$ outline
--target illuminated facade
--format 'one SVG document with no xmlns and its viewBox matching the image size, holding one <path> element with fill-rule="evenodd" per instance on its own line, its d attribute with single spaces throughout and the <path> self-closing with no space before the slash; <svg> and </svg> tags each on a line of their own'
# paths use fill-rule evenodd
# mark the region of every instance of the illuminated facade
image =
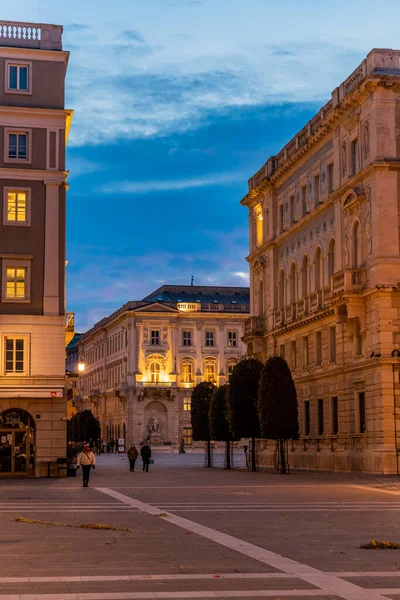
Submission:
<svg viewBox="0 0 400 600">
<path fill-rule="evenodd" d="M 400 97 L 400 51 L 372 50 L 365 60 L 332 94 L 332 98 L 302 130 L 275 156 L 271 157 L 249 181 L 249 192 L 242 202 L 250 211 L 250 236 L 251 316 L 246 323 L 244 339 L 249 352 L 263 359 L 272 354 L 283 354 L 290 365 L 298 392 L 301 439 L 288 447 L 291 466 L 303 468 L 390 473 L 399 472 L 400 428 L 399 386 L 400 348 L 400 117 L 398 109 Z M 275 443 L 262 441 L 262 463 L 273 465 Z"/>
<path fill-rule="evenodd" d="M 57 459 L 65 457 L 66 448 L 65 395 L 65 210 L 66 181 L 65 148 L 72 113 L 64 108 L 65 82 L 69 53 L 62 50 L 62 26 L 0 21 L 0 123 L 1 140 L 0 163 L 0 200 L 2 204 L 0 230 L 1 287 L 0 364 L 0 474 L 40 476 L 57 473 Z"/>
<path fill-rule="evenodd" d="M 231 370 L 245 350 L 245 345 L 242 341 L 244 322 L 249 313 L 249 288 L 190 286 L 164 286 L 141 301 L 128 303 L 109 317 L 101 321 L 79 339 L 79 353 L 86 365 L 84 375 L 80 377 L 80 395 L 83 400 L 83 407 L 91 410 L 100 421 L 104 439 L 124 438 L 127 445 L 149 438 L 153 446 L 176 446 L 183 437 L 189 446 L 191 442 L 190 411 L 192 389 L 197 383 L 206 380 L 221 384 L 227 381 Z"/>
</svg>

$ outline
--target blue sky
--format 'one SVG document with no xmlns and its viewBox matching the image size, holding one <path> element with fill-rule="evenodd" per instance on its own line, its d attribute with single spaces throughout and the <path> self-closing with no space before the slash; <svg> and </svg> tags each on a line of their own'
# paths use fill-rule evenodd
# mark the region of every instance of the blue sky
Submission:
<svg viewBox="0 0 400 600">
<path fill-rule="evenodd" d="M 332 90 L 351 73 L 372 47 L 398 47 L 400 38 L 400 6 L 397 0 L 325 0 L 91 0 L 13 0 L 0 0 L 2 19 L 64 24 L 64 48 L 71 51 L 67 82 L 67 107 L 75 110 L 68 151 L 69 175 L 67 249 L 67 310 L 75 311 L 77 330 L 84 330 L 128 300 L 139 299 L 164 283 L 189 283 L 193 273 L 196 284 L 246 285 L 249 277 L 245 257 L 248 251 L 248 215 L 238 202 L 247 192 L 247 179 L 287 142 L 329 97 Z"/>
</svg>

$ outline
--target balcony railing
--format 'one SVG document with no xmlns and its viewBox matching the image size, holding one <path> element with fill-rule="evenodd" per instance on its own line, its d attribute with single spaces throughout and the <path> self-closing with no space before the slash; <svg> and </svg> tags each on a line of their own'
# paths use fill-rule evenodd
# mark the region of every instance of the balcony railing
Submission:
<svg viewBox="0 0 400 600">
<path fill-rule="evenodd" d="M 143 382 L 143 387 L 162 387 L 166 388 L 167 387 L 171 387 L 171 382 Z"/>
<path fill-rule="evenodd" d="M 344 270 L 334 275 L 332 281 L 332 295 L 334 296 L 346 292 L 355 293 L 361 291 L 365 283 L 365 270 L 353 268 Z"/>
<path fill-rule="evenodd" d="M 298 300 L 297 305 L 297 316 L 298 318 L 302 318 L 303 316 L 307 315 L 308 311 L 308 297 Z"/>
<path fill-rule="evenodd" d="M 62 50 L 62 37 L 63 27 L 57 25 L 28 23 L 24 22 L 4 21 L 0 21 L 0 46 L 16 47 L 20 47 L 47 50 Z"/>
<path fill-rule="evenodd" d="M 311 294 L 309 298 L 309 306 L 310 312 L 314 312 L 318 311 L 321 307 L 322 302 L 321 301 L 322 294 L 321 291 L 316 291 Z"/>
<path fill-rule="evenodd" d="M 278 327 L 282 325 L 284 318 L 283 320 L 283 315 L 284 311 L 279 309 L 273 313 L 273 323 L 274 327 Z"/>
<path fill-rule="evenodd" d="M 330 284 L 323 288 L 323 303 L 325 304 L 329 303 L 332 298 L 332 285 Z"/>
<path fill-rule="evenodd" d="M 296 303 L 292 303 L 285 307 L 285 321 L 288 322 L 289 322 L 295 319 L 296 317 Z"/>
<path fill-rule="evenodd" d="M 265 317 L 253 316 L 246 319 L 245 324 L 245 335 L 264 335 L 266 330 Z"/>
</svg>

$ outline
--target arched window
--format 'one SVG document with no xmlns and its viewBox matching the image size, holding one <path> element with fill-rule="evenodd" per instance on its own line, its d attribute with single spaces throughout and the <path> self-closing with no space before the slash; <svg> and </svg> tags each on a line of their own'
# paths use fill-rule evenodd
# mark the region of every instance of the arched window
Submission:
<svg viewBox="0 0 400 600">
<path fill-rule="evenodd" d="M 352 260 L 354 268 L 360 268 L 362 260 L 361 259 L 361 247 L 360 230 L 360 226 L 358 221 L 355 222 L 353 229 L 352 242 L 353 260 Z"/>
<path fill-rule="evenodd" d="M 322 261 L 321 250 L 319 246 L 316 251 L 315 257 L 314 268 L 314 275 L 315 291 L 319 291 L 321 289 L 322 281 Z"/>
<path fill-rule="evenodd" d="M 237 363 L 237 361 L 233 360 L 229 360 L 227 363 L 227 374 L 228 380 L 231 375 L 235 366 Z"/>
<path fill-rule="evenodd" d="M 216 383 L 216 360 L 212 358 L 207 358 L 204 362 L 204 380 L 212 383 Z"/>
<path fill-rule="evenodd" d="M 302 265 L 302 297 L 304 298 L 308 296 L 309 292 L 308 280 L 309 276 L 309 262 L 308 257 L 306 254 L 303 258 Z"/>
<path fill-rule="evenodd" d="M 160 382 L 160 377 L 161 367 L 160 363 L 156 361 L 152 361 L 149 366 L 150 377 L 150 381 L 153 382 Z"/>
<path fill-rule="evenodd" d="M 328 274 L 329 282 L 335 272 L 335 239 L 331 239 L 330 244 L 329 242 L 328 257 Z"/>
<path fill-rule="evenodd" d="M 193 363 L 192 359 L 188 358 L 182 360 L 182 372 L 181 370 L 182 383 L 187 384 L 189 384 L 193 383 L 194 377 Z"/>
<path fill-rule="evenodd" d="M 290 276 L 290 303 L 292 304 L 296 302 L 296 264 L 292 263 L 291 267 Z"/>
<path fill-rule="evenodd" d="M 256 239 L 257 247 L 261 246 L 263 242 L 263 220 L 262 207 L 259 207 L 256 212 L 255 216 L 256 222 Z"/>
<path fill-rule="evenodd" d="M 264 288 L 263 281 L 262 279 L 259 283 L 259 287 L 258 306 L 258 316 L 264 316 Z"/>
<path fill-rule="evenodd" d="M 285 273 L 283 269 L 282 269 L 280 273 L 279 282 L 279 307 L 280 309 L 284 309 L 285 305 Z"/>
</svg>

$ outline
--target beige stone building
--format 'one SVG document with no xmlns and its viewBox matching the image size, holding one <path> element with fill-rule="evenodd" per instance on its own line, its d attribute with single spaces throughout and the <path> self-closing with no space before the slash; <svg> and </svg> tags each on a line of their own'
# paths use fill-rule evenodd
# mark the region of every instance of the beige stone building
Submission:
<svg viewBox="0 0 400 600">
<path fill-rule="evenodd" d="M 141 301 L 127 303 L 114 313 L 98 323 L 79 339 L 80 358 L 85 362 L 85 372 L 80 378 L 81 408 L 90 409 L 100 421 L 104 440 L 123 438 L 126 447 L 149 438 L 153 447 L 176 446 L 183 437 L 187 446 L 192 444 L 190 414 L 192 389 L 196 384 L 206 380 L 220 385 L 226 382 L 233 367 L 245 351 L 245 344 L 241 341 L 244 331 L 244 323 L 249 314 L 249 289 L 240 287 L 170 286 L 165 285 Z"/>
<path fill-rule="evenodd" d="M 246 323 L 244 339 L 250 352 L 264 359 L 271 354 L 283 354 L 290 365 L 298 392 L 300 427 L 300 439 L 289 446 L 289 461 L 295 467 L 398 474 L 400 441 L 400 388 L 399 384 L 400 348 L 400 51 L 375 49 L 343 83 L 333 91 L 331 99 L 299 133 L 249 180 L 249 192 L 241 203 L 249 208 L 250 226 L 251 316 Z M 274 443 L 264 441 L 262 455 L 263 464 L 274 464 Z"/>
<path fill-rule="evenodd" d="M 66 192 L 65 147 L 72 115 L 64 106 L 64 89 L 69 53 L 62 50 L 62 26 L 0 21 L 0 262 L 1 301 L 0 306 L 0 475 L 36 475 L 57 474 L 57 459 L 65 457 L 66 450 L 65 353 L 65 196 Z"/>
</svg>

